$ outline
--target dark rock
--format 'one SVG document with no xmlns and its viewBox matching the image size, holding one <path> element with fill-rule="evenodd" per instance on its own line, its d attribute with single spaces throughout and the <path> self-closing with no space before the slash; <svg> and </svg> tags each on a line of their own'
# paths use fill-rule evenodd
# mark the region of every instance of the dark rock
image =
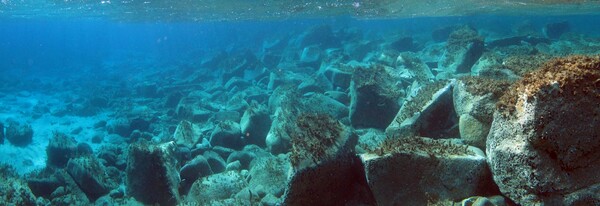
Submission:
<svg viewBox="0 0 600 206">
<path fill-rule="evenodd" d="M 182 180 L 181 187 L 181 193 L 183 194 L 187 193 L 194 182 L 198 179 L 213 174 L 213 172 L 207 160 L 202 156 L 197 156 L 192 160 L 187 163 L 180 169 L 179 173 Z"/>
<path fill-rule="evenodd" d="M 446 73 L 450 74 L 467 73 L 471 72 L 471 68 L 483 54 L 484 46 L 483 38 L 478 35 L 477 31 L 469 27 L 461 27 L 451 33 L 446 45 L 446 51 L 442 57 L 438 67 Z"/>
<path fill-rule="evenodd" d="M 89 144 L 82 142 L 77 144 L 77 154 L 80 155 L 89 155 L 93 154 L 93 150 L 91 146 Z"/>
<path fill-rule="evenodd" d="M 452 32 L 458 28 L 458 26 L 446 26 L 441 28 L 435 29 L 432 33 L 432 39 L 437 42 L 441 42 L 446 41 Z"/>
<path fill-rule="evenodd" d="M 367 128 L 369 127 L 382 129 L 387 127 L 393 119 L 395 114 L 400 109 L 399 102 L 400 93 L 395 89 L 396 82 L 390 74 L 381 66 L 375 66 L 371 68 L 358 68 L 353 75 L 353 85 L 350 92 L 351 99 L 350 112 L 350 120 L 353 127 L 360 128 Z"/>
<path fill-rule="evenodd" d="M 339 47 L 341 43 L 338 38 L 336 38 L 333 32 L 331 27 L 327 25 L 323 25 L 317 26 L 311 28 L 298 37 L 296 45 L 300 48 L 304 48 L 308 46 L 314 45 L 318 45 L 322 48 L 334 48 Z"/>
<path fill-rule="evenodd" d="M 167 96 L 167 99 L 165 103 L 165 107 L 168 108 L 176 108 L 180 101 L 183 97 L 183 96 L 181 93 L 177 92 L 173 93 L 172 93 Z"/>
<path fill-rule="evenodd" d="M 142 140 L 141 142 L 133 144 L 129 147 L 127 166 L 126 173 L 127 179 L 126 184 L 128 194 L 137 200 L 146 204 L 175 205 L 179 203 L 180 199 L 178 190 L 180 182 L 179 174 L 176 168 L 176 162 L 175 158 L 172 154 L 176 147 L 174 143 L 166 143 L 158 145 L 152 145 Z"/>
<path fill-rule="evenodd" d="M 552 39 L 556 39 L 560 38 L 563 34 L 570 31 L 570 26 L 569 22 L 565 21 L 564 21 L 562 22 L 561 22 L 546 24 L 544 28 L 543 27 L 543 32 L 545 36 Z"/>
<path fill-rule="evenodd" d="M 118 183 L 113 180 L 109 177 L 105 167 L 94 157 L 87 156 L 71 159 L 67 165 L 66 170 L 77 183 L 77 184 L 92 202 L 93 201 L 106 194 L 118 186 Z"/>
<path fill-rule="evenodd" d="M 245 145 L 245 141 L 242 137 L 240 126 L 238 123 L 231 121 L 224 121 L 217 124 L 210 137 L 210 144 L 214 146 L 221 146 L 234 149 L 241 149 Z"/>
<path fill-rule="evenodd" d="M 435 138 L 459 137 L 458 123 L 459 119 L 454 108 L 453 99 L 453 81 L 448 82 L 440 81 L 433 83 L 427 84 L 412 92 L 417 96 L 412 96 L 406 100 L 391 123 L 386 129 L 386 134 L 391 137 L 419 136 Z"/>
<path fill-rule="evenodd" d="M 322 115 L 300 115 L 296 123 L 296 127 L 291 129 L 289 133 L 292 137 L 293 148 L 290 157 L 291 164 L 293 169 L 283 197 L 283 205 L 334 205 L 342 203 L 350 205 L 375 205 L 375 200 L 368 187 L 361 161 L 354 154 L 353 149 L 357 142 L 357 137 L 352 131 L 329 117 Z M 326 198 L 315 198 L 315 195 L 321 196 Z"/>
<path fill-rule="evenodd" d="M 98 144 L 102 143 L 102 142 L 104 139 L 104 135 L 100 134 L 94 134 L 94 135 L 91 140 L 92 143 L 94 144 Z"/>
<path fill-rule="evenodd" d="M 143 97 L 150 98 L 154 98 L 158 97 L 158 88 L 156 84 L 141 84 L 136 87 L 137 94 Z"/>
<path fill-rule="evenodd" d="M 241 132 L 243 136 L 247 143 L 254 144 L 265 147 L 265 139 L 268 132 L 271 126 L 271 120 L 266 106 L 262 105 L 255 105 L 247 109 L 244 113 L 240 121 L 240 126 Z"/>
<path fill-rule="evenodd" d="M 204 122 L 208 120 L 212 116 L 212 112 L 208 110 L 199 104 L 203 99 L 192 97 L 186 97 L 181 99 L 178 104 L 176 109 L 177 117 L 190 120 L 193 122 Z"/>
<path fill-rule="evenodd" d="M 29 178 L 27 179 L 27 183 L 29 187 L 33 193 L 34 194 L 39 197 L 42 197 L 49 198 L 52 193 L 53 192 L 59 187 L 64 184 L 53 176 L 52 177 L 42 178 Z"/>
<path fill-rule="evenodd" d="M 66 165 L 70 158 L 76 157 L 78 154 L 78 149 L 76 140 L 71 137 L 69 137 L 62 133 L 55 132 L 49 142 L 46 148 L 47 160 L 47 165 L 62 168 Z"/>
<path fill-rule="evenodd" d="M 90 106 L 95 107 L 101 108 L 105 108 L 109 106 L 109 100 L 107 98 L 103 97 L 94 97 L 90 99 L 89 100 L 88 102 Z"/>
<path fill-rule="evenodd" d="M 129 137 L 132 131 L 130 128 L 130 124 L 128 120 L 125 118 L 120 118 L 110 120 L 107 124 L 107 130 L 109 134 L 117 134 L 123 137 Z"/>
<path fill-rule="evenodd" d="M 139 118 L 132 119 L 129 124 L 129 130 L 133 131 L 134 130 L 138 130 L 144 132 L 149 131 L 150 125 L 152 124 L 148 120 L 141 118 L 137 117 Z"/>
<path fill-rule="evenodd" d="M 244 77 L 245 70 L 246 71 L 254 70 L 259 64 L 258 58 L 254 54 L 254 53 L 248 50 L 242 52 L 229 55 L 227 58 L 220 62 L 217 68 L 223 71 L 222 78 L 223 81 L 227 81 L 233 77 Z"/>
<path fill-rule="evenodd" d="M 107 124 L 107 122 L 103 120 L 97 122 L 92 126 L 97 129 L 97 128 L 101 128 L 106 126 Z"/>
<path fill-rule="evenodd" d="M 515 37 L 511 37 L 501 38 L 488 42 L 486 46 L 491 49 L 493 49 L 497 47 L 503 47 L 516 45 L 520 45 L 524 43 L 528 43 L 533 46 L 538 45 L 536 44 L 544 43 L 548 44 L 552 42 L 550 39 L 532 36 L 513 36 Z"/>
<path fill-rule="evenodd" d="M 33 139 L 33 130 L 31 126 L 31 125 L 24 123 L 17 123 L 19 122 L 9 120 L 7 123 L 5 130 L 5 138 L 12 144 L 19 147 L 24 147 L 32 143 Z"/>
<path fill-rule="evenodd" d="M 331 66 L 327 66 L 321 73 L 330 81 L 333 86 L 333 88 L 340 88 L 341 91 L 344 91 L 349 88 L 352 80 L 352 69 L 344 66 L 337 67 Z"/>
<path fill-rule="evenodd" d="M 125 170 L 127 165 L 126 149 L 125 146 L 120 145 L 106 144 L 98 148 L 98 152 L 97 156 L 101 159 L 105 161 L 104 165 L 114 167 L 119 169 L 120 170 Z"/>
<path fill-rule="evenodd" d="M 241 163 L 242 169 L 249 169 L 249 166 L 252 161 L 256 156 L 255 154 L 247 151 L 236 151 L 232 153 L 231 153 L 227 159 L 227 163 L 232 163 L 230 162 L 238 161 Z"/>
<path fill-rule="evenodd" d="M 217 153 L 213 151 L 205 151 L 203 155 L 207 160 L 211 168 L 214 173 L 219 173 L 224 171 L 226 167 L 226 162 L 222 156 L 221 156 Z"/>
<path fill-rule="evenodd" d="M 320 67 L 322 59 L 322 52 L 319 46 L 308 46 L 303 49 L 301 54 L 300 56 L 300 60 L 298 64 L 298 66 L 303 67 L 310 67 L 316 69 Z"/>
<path fill-rule="evenodd" d="M 0 144 L 4 144 L 5 132 L 5 128 L 3 123 L 0 123 Z"/>
<path fill-rule="evenodd" d="M 416 44 L 415 43 L 412 37 L 402 37 L 398 38 L 392 42 L 391 42 L 389 46 L 390 48 L 400 52 L 411 51 L 413 52 L 418 50 L 418 45 Z"/>
<path fill-rule="evenodd" d="M 450 140 L 443 139 L 439 140 L 417 137 L 401 137 L 399 138 L 386 140 L 381 149 L 376 149 L 380 154 L 367 153 L 361 155 L 367 181 L 378 205 L 397 205 L 401 204 L 412 205 L 426 205 L 445 200 L 458 200 L 477 195 L 485 195 L 491 193 L 499 193 L 493 182 L 491 173 L 488 169 L 483 151 L 476 148 L 454 143 Z"/>
</svg>

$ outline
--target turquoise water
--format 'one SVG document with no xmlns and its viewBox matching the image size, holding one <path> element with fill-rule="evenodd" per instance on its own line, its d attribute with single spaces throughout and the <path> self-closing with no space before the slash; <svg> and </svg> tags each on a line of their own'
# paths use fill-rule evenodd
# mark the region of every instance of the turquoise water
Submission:
<svg viewBox="0 0 600 206">
<path fill-rule="evenodd" d="M 21 1 L 1 0 L 0 5 L 0 127 L 0 161 L 2 168 L 0 205 L 218 205 L 436 205 L 466 204 L 477 196 L 487 197 L 495 205 L 525 205 L 542 202 L 553 206 L 559 200 L 523 200 L 487 173 L 465 178 L 459 164 L 428 170 L 411 172 L 387 165 L 393 175 L 384 177 L 381 182 L 411 181 L 401 178 L 419 173 L 424 181 L 386 188 L 373 181 L 373 171 L 368 168 L 371 155 L 397 154 L 388 140 L 405 136 L 417 136 L 427 139 L 393 147 L 409 153 L 420 146 L 431 157 L 446 158 L 452 145 L 475 153 L 466 156 L 488 171 L 490 144 L 485 144 L 497 98 L 490 101 L 489 121 L 479 128 L 483 140 L 471 141 L 462 125 L 461 102 L 446 93 L 467 77 L 514 83 L 549 59 L 574 55 L 597 55 L 600 51 L 600 5 L 597 1 L 309 1 L 134 1 Z M 408 110 L 418 123 L 397 120 Z M 468 189 L 478 177 L 486 180 L 479 189 Z M 416 124 L 409 135 L 397 126 Z M 599 204 L 599 196 L 590 195 L 590 205 Z M 431 164 L 429 159 L 417 155 L 413 160 Z M 560 196 L 575 193 L 564 188 Z M 537 195 L 550 191 L 531 189 Z M 374 84 L 377 89 L 370 89 L 362 84 Z M 421 168 L 406 162 L 406 168 Z M 301 173 L 315 170 L 316 176 Z M 568 199 L 560 204 L 577 204 Z M 386 191 L 402 195 L 390 197 Z M 422 188 L 408 191 L 397 188 Z"/>
</svg>

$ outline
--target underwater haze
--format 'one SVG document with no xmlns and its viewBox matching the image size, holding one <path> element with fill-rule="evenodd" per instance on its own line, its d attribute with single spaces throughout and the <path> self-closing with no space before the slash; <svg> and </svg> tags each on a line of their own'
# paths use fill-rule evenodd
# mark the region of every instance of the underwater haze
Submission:
<svg viewBox="0 0 600 206">
<path fill-rule="evenodd" d="M 591 0 L 501 1 L 462 0 L 454 1 L 338 1 L 281 1 L 200 0 L 166 1 L 108 0 L 98 1 L 0 0 L 0 177 L 0 205 L 492 205 L 600 205 L 600 76 L 600 2 Z"/>
</svg>

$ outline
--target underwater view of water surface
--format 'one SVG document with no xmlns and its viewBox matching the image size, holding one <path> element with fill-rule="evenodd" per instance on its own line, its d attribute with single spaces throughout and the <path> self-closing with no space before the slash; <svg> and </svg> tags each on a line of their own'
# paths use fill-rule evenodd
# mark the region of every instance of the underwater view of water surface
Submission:
<svg viewBox="0 0 600 206">
<path fill-rule="evenodd" d="M 600 205 L 600 23 L 600 2 L 591 0 L 501 1 L 461 0 L 439 1 L 383 1 L 207 0 L 158 1 L 146 0 L 96 1 L 0 0 L 0 205 L 350 205 L 487 205 Z"/>
</svg>

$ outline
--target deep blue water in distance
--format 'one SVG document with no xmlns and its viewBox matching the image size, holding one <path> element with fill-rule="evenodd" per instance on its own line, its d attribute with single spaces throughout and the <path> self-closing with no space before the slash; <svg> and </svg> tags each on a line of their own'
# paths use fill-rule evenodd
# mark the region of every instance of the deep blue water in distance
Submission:
<svg viewBox="0 0 600 206">
<path fill-rule="evenodd" d="M 78 73 L 83 68 L 102 70 L 102 64 L 112 58 L 120 58 L 132 53 L 159 61 L 169 62 L 193 55 L 202 56 L 218 51 L 242 49 L 260 50 L 263 40 L 277 38 L 294 31 L 299 32 L 315 25 L 330 25 L 334 28 L 353 27 L 361 29 L 365 35 L 377 35 L 383 33 L 395 32 L 401 35 L 426 36 L 434 28 L 455 24 L 468 24 L 499 33 L 510 33 L 509 28 L 524 21 L 540 29 L 545 23 L 568 20 L 574 33 L 594 35 L 600 34 L 600 28 L 593 26 L 600 21 L 600 16 L 462 16 L 460 17 L 427 17 L 381 20 L 357 20 L 350 17 L 340 17 L 328 19 L 298 19 L 284 20 L 224 22 L 121 22 L 99 19 L 5 19 L 0 22 L 0 71 L 17 75 L 38 74 L 53 74 L 66 75 L 70 72 Z"/>
</svg>

